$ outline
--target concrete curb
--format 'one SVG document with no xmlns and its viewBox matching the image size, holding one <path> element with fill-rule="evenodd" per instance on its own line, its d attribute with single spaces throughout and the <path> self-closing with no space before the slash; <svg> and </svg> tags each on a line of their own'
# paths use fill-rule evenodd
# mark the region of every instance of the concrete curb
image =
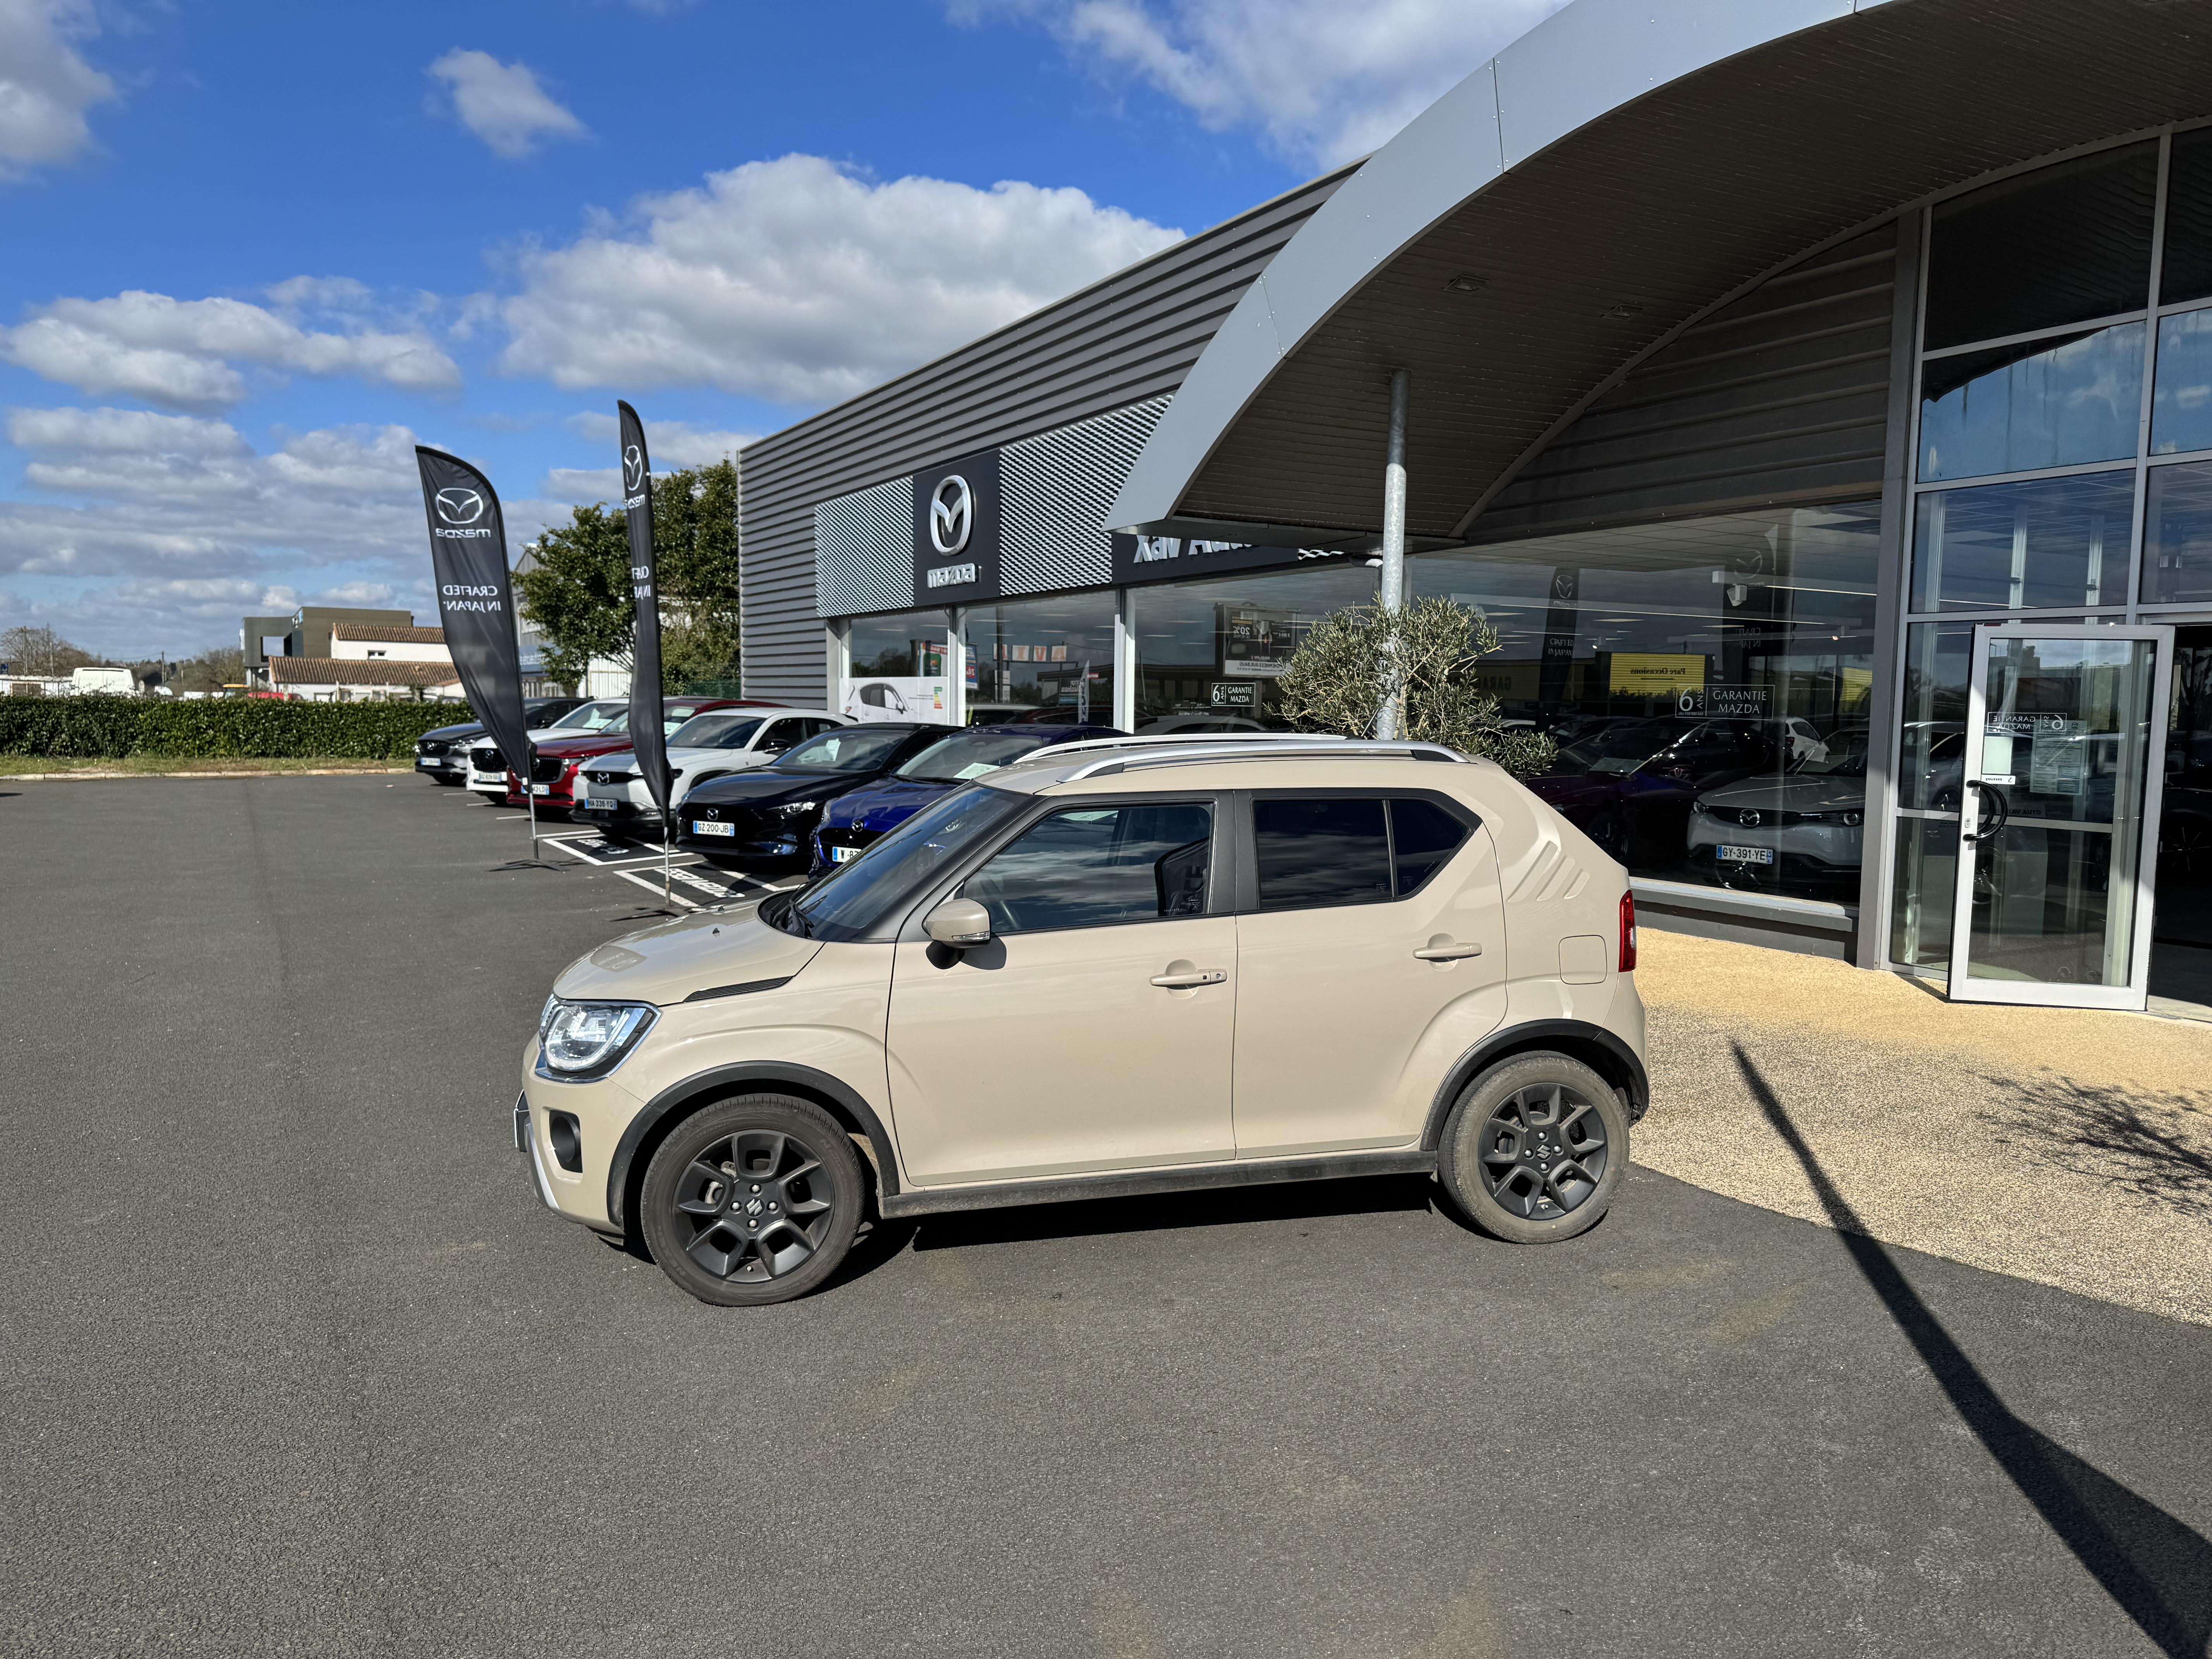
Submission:
<svg viewBox="0 0 2212 1659">
<path fill-rule="evenodd" d="M 266 777 L 293 777 L 353 775 L 370 776 L 413 773 L 409 766 L 317 769 L 158 772 L 88 770 L 43 773 L 0 774 L 0 786 L 10 782 L 81 781 L 106 781 L 129 779 L 187 779 L 212 780 Z"/>
</svg>

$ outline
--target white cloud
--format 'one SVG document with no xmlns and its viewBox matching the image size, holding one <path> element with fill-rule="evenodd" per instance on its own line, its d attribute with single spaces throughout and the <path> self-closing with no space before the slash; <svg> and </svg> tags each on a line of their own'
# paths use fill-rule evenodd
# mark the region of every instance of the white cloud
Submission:
<svg viewBox="0 0 2212 1659">
<path fill-rule="evenodd" d="M 712 464 L 732 456 L 758 435 L 726 430 L 699 428 L 684 422 L 645 420 L 646 435 L 655 471 Z M 620 439 L 617 416 L 599 411 L 581 411 L 570 416 L 564 424 L 580 436 L 613 450 Z"/>
<path fill-rule="evenodd" d="M 113 82 L 86 63 L 70 43 L 96 31 L 96 21 L 88 0 L 0 0 L 0 179 L 20 177 L 39 166 L 69 161 L 92 143 L 86 111 L 117 95 Z"/>
<path fill-rule="evenodd" d="M 951 0 L 949 9 L 958 21 L 1009 15 L 1041 22 L 1076 57 L 1109 74 L 1134 76 L 1188 108 L 1209 130 L 1256 130 L 1276 152 L 1304 165 L 1332 167 L 1376 149 L 1459 80 L 1560 6 L 1565 0 L 1373 0 L 1355 6 L 1339 0 Z"/>
<path fill-rule="evenodd" d="M 531 70 L 520 63 L 505 64 L 483 51 L 454 49 L 432 63 L 426 72 L 449 88 L 454 112 L 462 123 L 500 156 L 516 160 L 530 154 L 541 137 L 578 137 L 586 133 L 583 123 L 545 92 Z"/>
<path fill-rule="evenodd" d="M 317 376 L 350 375 L 410 391 L 443 392 L 460 385 L 460 370 L 420 327 L 383 331 L 357 321 L 343 332 L 310 331 L 289 317 L 250 302 L 222 297 L 185 301 L 157 293 L 131 290 L 106 300 L 64 299 L 39 308 L 27 322 L 0 331 L 0 358 L 94 397 L 128 396 L 176 409 L 211 409 L 239 402 L 250 389 L 237 365 Z M 347 279 L 300 279 L 279 286 L 280 305 L 295 313 L 309 292 L 295 284 L 345 283 Z"/>
<path fill-rule="evenodd" d="M 705 186 L 640 200 L 629 228 L 603 225 L 565 247 L 523 256 L 523 289 L 501 305 L 512 337 L 501 360 L 508 373 L 547 376 L 563 388 L 704 385 L 783 403 L 815 404 L 850 395 L 986 332 L 1178 240 L 1182 234 L 1095 203 L 1081 191 L 1003 181 L 988 190 L 919 176 L 873 184 L 823 158 L 795 155 L 708 175 Z"/>
</svg>

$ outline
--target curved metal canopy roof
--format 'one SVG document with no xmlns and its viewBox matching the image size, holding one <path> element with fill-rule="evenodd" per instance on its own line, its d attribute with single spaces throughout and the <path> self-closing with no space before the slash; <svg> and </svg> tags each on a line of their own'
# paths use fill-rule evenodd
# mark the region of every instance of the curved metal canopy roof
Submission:
<svg viewBox="0 0 2212 1659">
<path fill-rule="evenodd" d="M 1316 540 L 1361 538 L 1379 526 L 1389 371 L 1412 370 L 1409 534 L 1433 544 L 1462 537 L 1479 507 L 1554 429 L 1613 377 L 1694 318 L 1804 252 L 1930 193 L 2034 158 L 2212 111 L 2212 0 L 1576 0 L 1464 80 L 1371 158 L 1277 255 L 1207 346 L 1127 477 L 1109 520 L 1115 527 L 1259 540 L 1290 533 Z"/>
</svg>

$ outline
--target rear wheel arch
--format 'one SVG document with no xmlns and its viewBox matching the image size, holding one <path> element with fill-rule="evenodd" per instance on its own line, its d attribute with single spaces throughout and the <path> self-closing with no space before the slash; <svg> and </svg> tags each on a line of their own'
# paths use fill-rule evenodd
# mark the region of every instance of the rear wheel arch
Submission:
<svg viewBox="0 0 2212 1659">
<path fill-rule="evenodd" d="M 896 1156 L 887 1129 L 864 1098 L 841 1080 L 808 1066 L 763 1060 L 714 1068 L 672 1085 L 652 1099 L 635 1115 L 620 1137 L 610 1166 L 606 1199 L 609 1221 L 634 1244 L 639 1243 L 638 1200 L 647 1168 L 661 1142 L 684 1121 L 723 1099 L 765 1089 L 792 1095 L 817 1104 L 849 1133 L 866 1141 L 872 1155 L 862 1161 L 880 1199 L 900 1191 Z"/>
<path fill-rule="evenodd" d="M 1505 1027 L 1477 1043 L 1453 1066 L 1432 1101 L 1420 1146 L 1425 1150 L 1438 1150 L 1449 1116 L 1462 1094 L 1475 1079 L 1501 1063 L 1524 1053 L 1547 1051 L 1565 1054 L 1595 1071 L 1620 1096 L 1632 1123 L 1643 1118 L 1650 1104 L 1649 1079 L 1642 1062 L 1620 1037 L 1600 1025 L 1576 1020 L 1540 1020 Z"/>
</svg>

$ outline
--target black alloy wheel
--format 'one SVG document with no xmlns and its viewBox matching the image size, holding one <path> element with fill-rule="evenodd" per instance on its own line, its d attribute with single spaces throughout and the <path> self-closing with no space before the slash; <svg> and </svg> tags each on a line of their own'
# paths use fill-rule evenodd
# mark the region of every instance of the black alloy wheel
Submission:
<svg viewBox="0 0 2212 1659">
<path fill-rule="evenodd" d="M 1507 1212 L 1527 1219 L 1548 1219 L 1571 1212 L 1596 1193 L 1608 1159 L 1609 1147 L 1595 1104 L 1562 1083 L 1547 1083 L 1522 1087 L 1492 1109 L 1483 1127 L 1479 1168 L 1487 1193 Z"/>
<path fill-rule="evenodd" d="M 641 1194 L 641 1224 L 653 1256 L 679 1286 L 702 1300 L 731 1306 L 781 1302 L 805 1293 L 827 1279 L 847 1253 L 859 1224 L 865 1188 L 859 1158 L 846 1131 L 814 1103 L 791 1097 L 756 1095 L 720 1103 L 685 1121 L 664 1141 L 650 1162 Z"/>
<path fill-rule="evenodd" d="M 1558 1051 L 1535 1051 L 1510 1057 L 1479 1076 L 1463 1091 L 1447 1122 L 1438 1148 L 1438 1176 L 1463 1214 L 1485 1231 L 1511 1243 L 1535 1243 L 1571 1238 L 1596 1224 L 1609 1207 L 1629 1160 L 1629 1118 L 1619 1092 L 1587 1065 Z"/>
</svg>

